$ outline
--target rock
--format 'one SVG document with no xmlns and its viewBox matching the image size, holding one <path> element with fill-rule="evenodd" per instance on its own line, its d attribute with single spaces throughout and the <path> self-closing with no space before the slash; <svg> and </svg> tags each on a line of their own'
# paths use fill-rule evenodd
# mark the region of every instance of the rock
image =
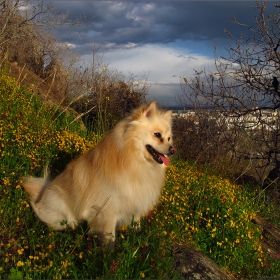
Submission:
<svg viewBox="0 0 280 280">
<path fill-rule="evenodd" d="M 208 257 L 201 252 L 193 248 L 177 244 L 173 248 L 173 253 L 175 256 L 175 260 L 174 265 L 176 270 L 180 272 L 181 275 L 186 279 L 204 279 L 202 280 L 209 279 L 236 279 L 231 275 L 223 270 L 213 261 Z"/>
<path fill-rule="evenodd" d="M 270 223 L 261 217 L 255 216 L 252 220 L 252 222 L 256 224 L 262 228 L 262 233 L 263 239 L 261 240 L 260 241 L 263 251 L 269 253 L 270 257 L 276 259 L 280 259 L 280 229 L 274 225 Z"/>
</svg>

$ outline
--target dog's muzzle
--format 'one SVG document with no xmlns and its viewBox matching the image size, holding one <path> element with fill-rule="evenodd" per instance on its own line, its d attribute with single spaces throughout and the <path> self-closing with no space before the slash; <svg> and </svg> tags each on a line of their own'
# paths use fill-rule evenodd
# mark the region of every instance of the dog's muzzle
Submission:
<svg viewBox="0 0 280 280">
<path fill-rule="evenodd" d="M 169 161 L 168 158 L 164 157 L 166 156 L 158 152 L 150 145 L 146 145 L 146 147 L 147 151 L 151 154 L 153 158 L 157 163 L 162 164 L 164 163 L 166 166 L 169 165 Z M 175 147 L 171 146 L 170 145 L 168 156 L 169 156 L 173 155 L 176 151 Z"/>
</svg>

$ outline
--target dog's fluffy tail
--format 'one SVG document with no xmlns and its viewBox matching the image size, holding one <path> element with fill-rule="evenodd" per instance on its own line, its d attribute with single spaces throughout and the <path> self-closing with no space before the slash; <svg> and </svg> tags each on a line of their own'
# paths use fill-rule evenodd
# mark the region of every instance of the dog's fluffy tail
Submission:
<svg viewBox="0 0 280 280">
<path fill-rule="evenodd" d="M 48 184 L 49 182 L 48 178 L 49 174 L 49 169 L 47 165 L 44 170 L 44 177 L 42 178 L 35 178 L 31 177 L 25 178 L 23 182 L 23 186 L 26 191 L 30 196 L 32 201 L 36 202 L 37 201 L 38 201 L 44 189 Z"/>
<path fill-rule="evenodd" d="M 31 200 L 35 202 L 39 199 L 40 195 L 46 186 L 47 186 L 48 182 L 46 179 L 42 178 L 35 178 L 29 177 L 31 178 L 26 178 L 23 182 L 23 186 L 26 191 L 30 196 Z"/>
</svg>

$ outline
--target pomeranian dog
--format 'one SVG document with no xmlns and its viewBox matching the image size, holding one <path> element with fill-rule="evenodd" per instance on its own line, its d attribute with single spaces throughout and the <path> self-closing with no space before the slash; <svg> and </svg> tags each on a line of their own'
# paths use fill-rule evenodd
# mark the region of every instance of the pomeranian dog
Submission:
<svg viewBox="0 0 280 280">
<path fill-rule="evenodd" d="M 134 220 L 140 220 L 141 216 L 147 213 L 158 201 L 165 178 L 165 168 L 169 163 L 168 156 L 175 154 L 175 149 L 172 145 L 171 116 L 172 112 L 159 110 L 154 101 L 148 105 L 144 105 L 134 111 L 127 117 L 118 123 L 113 130 L 106 135 L 95 147 L 71 162 L 62 173 L 52 181 L 42 178 L 26 178 L 22 184 L 31 198 L 31 204 L 38 217 L 49 226 L 57 230 L 63 230 L 69 227 L 73 229 L 81 222 L 87 221 L 89 225 L 89 233 L 98 235 L 99 239 L 108 246 L 114 246 L 116 227 L 128 225 Z"/>
</svg>

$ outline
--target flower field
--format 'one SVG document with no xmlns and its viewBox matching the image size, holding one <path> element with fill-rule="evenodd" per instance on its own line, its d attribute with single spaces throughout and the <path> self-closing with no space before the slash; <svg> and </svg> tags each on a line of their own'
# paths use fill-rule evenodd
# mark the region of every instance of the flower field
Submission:
<svg viewBox="0 0 280 280">
<path fill-rule="evenodd" d="M 56 232 L 39 221 L 31 209 L 28 196 L 21 187 L 21 180 L 25 175 L 41 176 L 46 165 L 50 165 L 54 173 L 60 172 L 71 159 L 93 147 L 100 137 L 81 130 L 79 124 L 71 121 L 75 117 L 61 113 L 58 109 L 42 104 L 36 95 L 32 94 L 32 89 L 21 89 L 15 80 L 8 77 L 2 72 L 0 76 L 0 225 L 0 278 L 18 279 L 27 278 L 33 279 L 98 278 L 114 279 L 163 278 L 181 278 L 179 272 L 174 269 L 173 263 L 172 246 L 176 244 L 188 245 L 201 250 L 228 272 L 238 278 L 255 278 L 259 276 L 280 276 L 279 260 L 272 260 L 261 250 L 260 243 L 261 233 L 259 228 L 250 221 L 261 210 L 255 201 L 254 194 L 239 186 L 231 184 L 228 180 L 207 174 L 195 166 L 174 159 L 167 171 L 166 182 L 158 206 L 150 211 L 141 222 L 141 230 L 137 231 L 132 227 L 125 227 L 118 230 L 116 248 L 114 252 L 108 252 L 96 246 L 95 236 L 86 236 L 87 225 L 83 224 L 75 231 Z"/>
</svg>

